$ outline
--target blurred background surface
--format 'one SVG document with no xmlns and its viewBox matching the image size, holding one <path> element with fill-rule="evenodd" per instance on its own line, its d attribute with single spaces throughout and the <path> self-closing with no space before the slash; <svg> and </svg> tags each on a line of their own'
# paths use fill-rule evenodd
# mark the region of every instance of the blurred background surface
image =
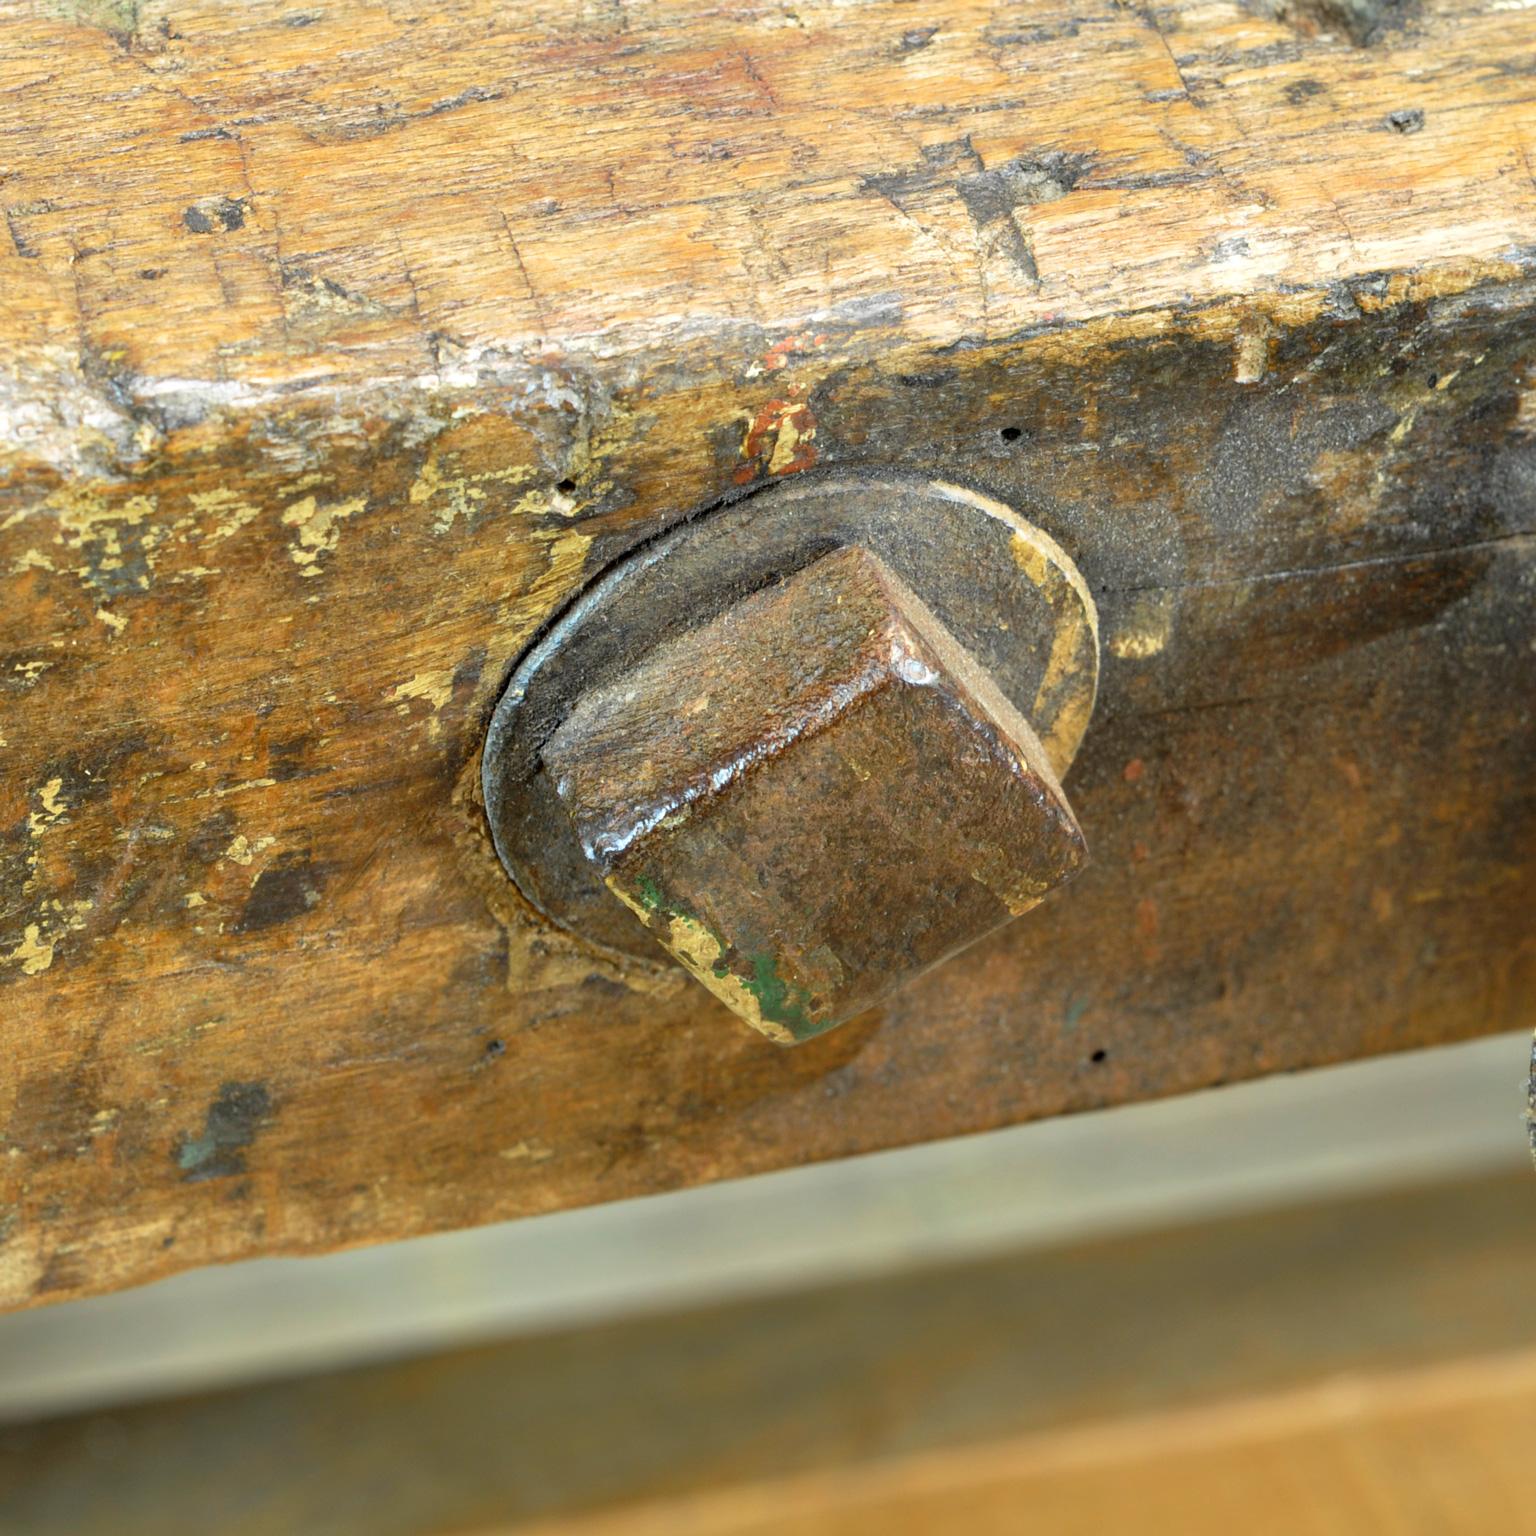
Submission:
<svg viewBox="0 0 1536 1536">
<path fill-rule="evenodd" d="M 143 1289 L 0 1319 L 0 1533 L 431 1533 L 455 1531 L 765 1531 L 1092 1530 L 1135 1516 L 1142 1531 L 1269 1530 L 1536 1531 L 1522 1452 L 1536 1426 L 1536 1188 L 1524 1115 L 1529 1039 L 1500 1037 L 658 1197 L 316 1259 L 272 1260 L 186 1274 Z"/>
</svg>

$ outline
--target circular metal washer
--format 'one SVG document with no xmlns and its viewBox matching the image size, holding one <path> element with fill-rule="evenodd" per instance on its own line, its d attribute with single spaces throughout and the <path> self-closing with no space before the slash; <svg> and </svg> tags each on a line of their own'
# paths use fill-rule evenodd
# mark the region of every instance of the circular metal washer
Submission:
<svg viewBox="0 0 1536 1536">
<path fill-rule="evenodd" d="M 608 950 L 654 961 L 656 943 L 638 921 L 608 893 L 587 862 L 541 759 L 542 748 L 584 691 L 617 678 L 662 642 L 714 618 L 735 603 L 840 546 L 859 546 L 874 552 L 927 604 L 1033 726 L 1059 779 L 1074 758 L 1092 710 L 1098 674 L 1097 614 L 1088 588 L 1070 558 L 1050 536 L 995 500 L 947 483 L 892 475 L 844 473 L 801 477 L 699 515 L 627 555 L 584 590 L 520 660 L 491 720 L 483 756 L 482 785 L 493 841 L 505 870 L 528 900 L 553 921 Z"/>
</svg>

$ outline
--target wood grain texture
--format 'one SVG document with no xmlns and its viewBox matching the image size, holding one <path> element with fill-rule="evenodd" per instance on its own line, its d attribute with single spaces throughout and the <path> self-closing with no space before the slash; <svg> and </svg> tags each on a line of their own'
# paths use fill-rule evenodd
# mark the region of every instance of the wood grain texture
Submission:
<svg viewBox="0 0 1536 1536">
<path fill-rule="evenodd" d="M 1146 13 L 1097 4 L 496 6 L 23 0 L 0 18 L 0 1032 L 0 1295 L 8 1306 L 129 1284 L 191 1263 L 360 1242 L 624 1195 L 1532 1022 L 1536 873 L 1530 613 L 1536 545 L 1531 13 L 1429 2 L 1351 40 L 1221 3 Z M 1010 502 L 1064 544 L 1096 592 L 1107 651 L 1098 713 L 1067 788 L 1097 861 L 1068 894 L 852 1027 L 785 1058 L 731 1022 L 684 977 L 591 954 L 521 908 L 490 852 L 474 784 L 485 720 L 519 650 L 603 563 L 691 511 L 786 476 L 863 463 L 941 476 Z"/>
</svg>

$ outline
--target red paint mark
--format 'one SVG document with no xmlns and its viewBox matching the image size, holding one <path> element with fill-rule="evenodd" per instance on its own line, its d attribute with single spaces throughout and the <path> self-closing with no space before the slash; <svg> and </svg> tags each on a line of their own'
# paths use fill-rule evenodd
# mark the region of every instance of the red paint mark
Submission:
<svg viewBox="0 0 1536 1536">
<path fill-rule="evenodd" d="M 1133 844 L 1131 855 L 1133 864 L 1143 863 L 1149 857 L 1150 851 L 1148 845 L 1142 842 L 1137 842 Z"/>
<path fill-rule="evenodd" d="M 807 352 L 825 345 L 827 338 L 825 332 L 813 335 L 793 334 L 772 345 L 762 357 L 761 361 L 765 371 L 776 371 L 786 366 L 792 354 Z"/>
<path fill-rule="evenodd" d="M 747 463 L 735 470 L 735 483 L 744 484 L 759 473 L 780 477 L 810 468 L 818 461 L 814 441 L 817 425 L 809 404 L 800 399 L 772 399 L 756 414 L 745 436 L 742 453 Z"/>
<path fill-rule="evenodd" d="M 1139 758 L 1133 758 L 1126 765 L 1123 771 L 1123 777 L 1126 783 L 1133 784 L 1137 783 L 1142 779 L 1145 769 L 1144 761 Z"/>
</svg>

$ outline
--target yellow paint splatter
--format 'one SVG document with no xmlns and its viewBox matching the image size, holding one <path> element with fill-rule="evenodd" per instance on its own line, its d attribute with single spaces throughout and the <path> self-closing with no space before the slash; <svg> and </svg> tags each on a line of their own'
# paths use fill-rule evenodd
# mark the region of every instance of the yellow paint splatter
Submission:
<svg viewBox="0 0 1536 1536">
<path fill-rule="evenodd" d="M 450 668 L 415 674 L 410 680 L 397 686 L 385 696 L 388 701 L 396 703 L 399 712 L 403 715 L 410 713 L 410 700 L 421 699 L 431 707 L 427 722 L 428 737 L 435 740 L 439 737 L 442 727 L 439 711 L 451 700 L 453 688 L 453 672 Z"/>
<path fill-rule="evenodd" d="M 451 669 L 416 674 L 408 681 L 394 688 L 387 696 L 390 702 L 420 698 L 430 703 L 434 709 L 441 708 L 452 696 L 453 676 Z"/>
<path fill-rule="evenodd" d="M 795 1037 L 785 1026 L 764 1016 L 760 1002 L 745 982 L 723 966 L 725 949 L 703 923 L 686 915 L 669 915 L 667 935 L 660 941 L 698 981 L 736 1014 L 776 1043 L 788 1045 L 795 1043 Z M 615 878 L 605 882 L 615 896 L 654 933 L 655 914 L 625 892 Z"/>
<path fill-rule="evenodd" d="M 255 789 L 270 787 L 276 784 L 276 779 L 268 777 L 244 781 L 235 784 L 199 791 L 193 798 L 221 798 Z M 206 763 L 191 765 L 195 768 L 206 767 Z"/>
<path fill-rule="evenodd" d="M 535 471 L 531 465 L 516 464 L 464 476 L 447 475 L 443 472 L 437 452 L 433 450 L 428 456 L 408 493 L 408 501 L 415 506 L 426 506 L 437 502 L 432 531 L 439 534 L 447 533 L 461 516 L 469 522 L 487 499 L 486 485 L 521 485 L 533 478 Z"/>
<path fill-rule="evenodd" d="M 306 577 L 320 574 L 320 557 L 335 550 L 338 544 L 341 522 L 362 510 L 366 504 L 366 497 L 359 497 L 336 503 L 319 504 L 314 496 L 307 496 L 289 506 L 282 516 L 282 523 L 297 530 L 295 538 L 289 547 L 290 557 Z"/>
<path fill-rule="evenodd" d="M 591 536 L 569 527 L 544 540 L 547 564 L 545 575 L 531 588 L 531 597 L 542 598 L 552 590 L 562 592 L 579 583 L 583 573 L 587 552 L 592 542 Z"/>
<path fill-rule="evenodd" d="M 25 927 L 22 942 L 3 959 L 8 963 L 18 963 L 23 975 L 32 976 L 47 970 L 52 964 L 56 945 L 53 940 L 43 938 L 39 924 L 33 922 Z"/>
<path fill-rule="evenodd" d="M 439 468 L 436 452 L 429 455 L 409 491 L 407 500 L 413 505 L 421 505 L 431 501 L 443 487 L 444 481 Z"/>
<path fill-rule="evenodd" d="M 67 933 L 84 928 L 87 914 L 94 908 L 89 900 L 66 903 L 55 899 L 42 903 L 37 921 L 25 925 L 21 942 L 9 952 L 0 956 L 0 963 L 17 964 L 24 976 L 34 976 L 48 970 L 53 963 L 58 943 Z"/>
<path fill-rule="evenodd" d="M 274 843 L 275 839 L 270 836 L 258 838 L 254 842 L 247 839 L 244 834 L 237 834 L 225 850 L 222 856 L 239 865 L 247 868 L 256 856 Z"/>
<path fill-rule="evenodd" d="M 62 778 L 54 777 L 37 790 L 39 809 L 28 814 L 27 820 L 28 836 L 33 839 L 38 838 L 42 832 L 59 820 L 69 808 L 60 797 L 62 789 Z M 29 860 L 34 868 L 36 863 L 35 849 Z"/>
<path fill-rule="evenodd" d="M 85 584 L 117 591 L 126 585 L 147 589 L 154 563 L 154 551 L 165 536 L 166 529 L 147 526 L 157 510 L 157 500 L 145 494 L 131 495 L 119 503 L 109 502 L 97 488 L 70 484 L 52 493 L 43 504 L 55 521 L 55 542 L 70 550 L 83 553 L 86 561 L 73 571 Z M 140 567 L 131 571 L 123 535 L 129 530 L 135 530 L 131 553 Z"/>
<path fill-rule="evenodd" d="M 215 518 L 214 527 L 204 536 L 204 542 L 217 543 L 229 537 L 255 520 L 259 515 L 259 509 L 239 497 L 237 493 L 227 488 L 216 488 L 209 491 L 193 493 L 189 498 L 190 504 L 198 514 Z"/>
<path fill-rule="evenodd" d="M 1144 660 L 1162 654 L 1171 637 L 1173 624 L 1174 594 L 1165 591 L 1138 594 L 1108 640 L 1108 650 L 1119 659 Z"/>
<path fill-rule="evenodd" d="M 39 660 L 15 663 L 12 668 L 12 674 L 20 676 L 22 688 L 34 686 L 41 674 L 52 667 L 55 663 Z"/>
</svg>

